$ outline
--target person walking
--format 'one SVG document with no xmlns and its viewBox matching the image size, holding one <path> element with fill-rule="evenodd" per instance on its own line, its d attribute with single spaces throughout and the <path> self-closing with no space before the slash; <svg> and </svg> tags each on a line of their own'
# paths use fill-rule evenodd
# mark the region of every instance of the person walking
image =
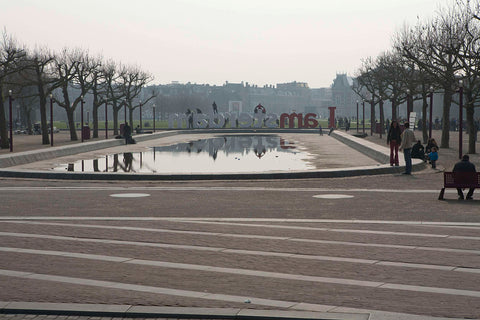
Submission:
<svg viewBox="0 0 480 320">
<path fill-rule="evenodd" d="M 475 173 L 476 171 L 475 165 L 469 161 L 469 156 L 466 154 L 463 156 L 461 161 L 456 163 L 453 169 L 453 172 L 470 172 Z M 473 195 L 475 188 L 469 188 L 469 190 L 466 197 L 467 200 L 471 200 L 473 199 Z M 463 192 L 461 188 L 457 188 L 458 198 L 459 200 L 463 200 L 464 196 Z"/>
<path fill-rule="evenodd" d="M 393 120 L 388 132 L 387 139 L 387 144 L 389 144 L 390 148 L 390 166 L 399 166 L 398 152 L 401 141 L 401 130 L 396 120 Z"/>
<path fill-rule="evenodd" d="M 403 150 L 404 154 L 404 157 L 406 166 L 405 171 L 403 174 L 410 175 L 412 170 L 412 162 L 411 153 L 412 147 L 414 143 L 416 140 L 415 136 L 412 130 L 409 129 L 409 123 L 405 121 L 404 126 L 405 129 L 401 135 L 401 143 L 399 149 L 399 150 Z"/>
</svg>

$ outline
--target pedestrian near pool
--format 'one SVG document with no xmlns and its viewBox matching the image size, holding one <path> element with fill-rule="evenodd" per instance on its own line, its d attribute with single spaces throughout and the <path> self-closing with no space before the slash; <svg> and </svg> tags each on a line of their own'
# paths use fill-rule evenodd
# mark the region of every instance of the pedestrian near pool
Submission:
<svg viewBox="0 0 480 320">
<path fill-rule="evenodd" d="M 405 171 L 403 174 L 410 175 L 412 170 L 412 162 L 411 153 L 412 147 L 416 140 L 415 136 L 412 130 L 409 129 L 409 123 L 405 121 L 404 126 L 405 129 L 401 135 L 401 143 L 399 149 L 399 150 L 403 150 L 404 154 L 405 164 L 406 164 Z"/>
<path fill-rule="evenodd" d="M 472 172 L 472 174 L 475 174 L 476 170 L 475 165 L 469 161 L 469 156 L 467 154 L 463 155 L 463 156 L 461 161 L 456 163 L 452 171 L 455 172 Z M 473 199 L 473 195 L 475 188 L 469 188 L 469 190 L 466 197 L 467 200 L 471 200 Z M 461 188 L 457 188 L 458 198 L 459 200 L 463 200 L 464 196 L 463 192 Z"/>
<path fill-rule="evenodd" d="M 393 120 L 388 132 L 387 139 L 387 144 L 389 144 L 390 148 L 390 165 L 393 166 L 393 165 L 397 166 L 399 165 L 398 152 L 401 141 L 401 130 L 396 120 Z"/>
<path fill-rule="evenodd" d="M 127 121 L 124 126 L 123 132 L 124 131 L 125 144 L 129 144 L 128 143 L 131 138 L 132 130 Z"/>
</svg>

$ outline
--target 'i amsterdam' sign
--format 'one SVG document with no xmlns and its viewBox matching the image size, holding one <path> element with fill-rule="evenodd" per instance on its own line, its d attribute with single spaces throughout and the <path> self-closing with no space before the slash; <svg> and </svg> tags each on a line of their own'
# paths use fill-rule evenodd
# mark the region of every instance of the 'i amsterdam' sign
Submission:
<svg viewBox="0 0 480 320">
<path fill-rule="evenodd" d="M 295 119 L 299 128 L 314 128 L 318 127 L 317 114 L 313 113 L 307 113 L 304 117 L 302 113 L 292 113 L 290 114 L 284 113 L 279 116 L 273 113 L 255 113 L 253 115 L 246 113 L 233 113 L 211 113 L 207 114 L 203 113 L 179 114 L 171 114 L 168 119 L 168 126 L 170 129 L 177 128 L 193 128 L 197 129 L 210 128 L 224 128 L 227 121 L 233 129 L 234 127 L 243 128 L 259 128 L 263 127 L 272 128 L 283 128 L 288 124 L 288 128 L 295 128 Z"/>
</svg>

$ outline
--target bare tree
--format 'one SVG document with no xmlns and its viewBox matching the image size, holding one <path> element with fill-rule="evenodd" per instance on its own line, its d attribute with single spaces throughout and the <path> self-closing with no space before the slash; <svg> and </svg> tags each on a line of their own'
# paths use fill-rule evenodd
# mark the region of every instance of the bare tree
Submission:
<svg viewBox="0 0 480 320">
<path fill-rule="evenodd" d="M 459 13 L 459 18 L 465 29 L 465 36 L 461 44 L 458 60 L 464 77 L 463 86 L 464 84 L 466 118 L 467 124 L 467 130 L 469 138 L 468 153 L 472 154 L 476 153 L 476 125 L 474 117 L 476 104 L 480 101 L 480 14 L 480 7 L 479 3 L 473 4 L 468 1 L 463 2 L 458 2 L 455 8 Z"/>
<path fill-rule="evenodd" d="M 96 61 L 92 61 L 87 52 L 79 49 L 70 50 L 64 49 L 58 56 L 56 60 L 56 65 L 57 75 L 61 82 L 61 87 L 62 97 L 55 97 L 55 100 L 59 106 L 65 109 L 66 111 L 70 132 L 70 137 L 72 141 L 78 140 L 75 124 L 74 116 L 74 112 L 80 102 L 81 104 L 85 96 L 91 89 L 93 85 L 93 81 L 92 76 L 93 72 L 98 66 Z M 83 123 L 79 126 L 83 128 Z"/>
<path fill-rule="evenodd" d="M 453 10 L 445 10 L 436 18 L 426 24 L 418 24 L 412 28 L 407 27 L 395 36 L 395 48 L 405 57 L 413 62 L 428 73 L 442 89 L 444 94 L 443 109 L 443 117 L 441 147 L 445 148 L 449 148 L 449 129 L 450 109 L 453 97 L 456 87 L 456 74 L 460 69 L 458 61 L 458 57 L 464 32 L 462 26 L 459 22 L 458 13 Z"/>
<path fill-rule="evenodd" d="M 62 82 L 57 75 L 58 75 L 55 69 L 55 54 L 46 48 L 36 49 L 33 53 L 29 54 L 29 68 L 24 73 L 23 77 L 32 85 L 36 87 L 36 95 L 38 96 L 40 111 L 42 138 L 42 144 L 50 144 L 49 140 L 47 120 L 47 97 L 57 88 L 61 86 Z"/>
<path fill-rule="evenodd" d="M 120 68 L 118 64 L 112 61 L 108 61 L 102 68 L 103 77 L 105 82 L 105 86 L 106 94 L 105 99 L 108 105 L 111 105 L 113 110 L 114 132 L 115 135 L 118 135 L 118 114 L 123 105 L 124 93 L 121 89 L 120 91 L 119 79 L 121 79 L 121 74 L 124 70 Z"/>
<path fill-rule="evenodd" d="M 25 67 L 21 63 L 26 55 L 26 49 L 19 45 L 17 41 L 4 30 L 2 34 L 2 38 L 0 40 L 0 148 L 9 148 L 9 144 L 7 123 L 5 113 L 4 103 L 6 94 L 11 89 L 7 89 L 8 81 L 9 77 Z"/>
<path fill-rule="evenodd" d="M 120 90 L 122 91 L 125 98 L 125 103 L 128 108 L 129 114 L 129 119 L 130 123 L 133 123 L 133 111 L 140 106 L 141 103 L 145 103 L 154 98 L 156 95 L 151 95 L 141 102 L 135 103 L 140 97 L 143 87 L 153 80 L 153 77 L 149 74 L 141 70 L 137 67 L 124 67 L 124 69 L 121 73 L 120 79 Z"/>
</svg>

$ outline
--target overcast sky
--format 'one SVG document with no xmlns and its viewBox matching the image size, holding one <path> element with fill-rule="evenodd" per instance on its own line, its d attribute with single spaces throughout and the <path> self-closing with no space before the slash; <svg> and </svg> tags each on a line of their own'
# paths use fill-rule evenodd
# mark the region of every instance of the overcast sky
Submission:
<svg viewBox="0 0 480 320">
<path fill-rule="evenodd" d="M 353 75 L 360 66 L 362 58 L 374 56 L 390 48 L 392 35 L 405 24 L 414 24 L 418 16 L 423 22 L 434 16 L 439 7 L 451 4 L 453 0 L 220 0 L 80 0 L 0 0 L 0 25 L 31 49 L 38 45 L 58 50 L 64 47 L 80 47 L 89 50 L 92 55 L 101 54 L 105 58 L 128 64 L 137 65 L 155 77 L 155 83 L 166 84 L 172 81 L 217 84 L 242 81 L 257 85 L 272 84 L 296 81 L 308 83 L 311 88 L 329 87 L 337 72 Z"/>
</svg>

